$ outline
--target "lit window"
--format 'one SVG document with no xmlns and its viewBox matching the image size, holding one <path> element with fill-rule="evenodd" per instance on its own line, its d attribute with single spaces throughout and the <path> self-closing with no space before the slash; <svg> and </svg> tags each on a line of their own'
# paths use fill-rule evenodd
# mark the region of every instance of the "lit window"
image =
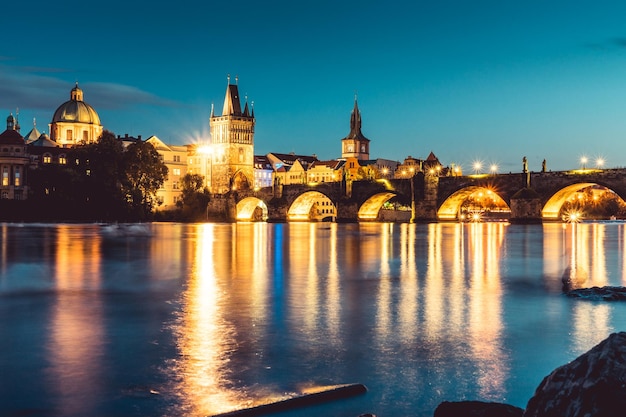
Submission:
<svg viewBox="0 0 626 417">
<path fill-rule="evenodd" d="M 67 162 L 66 156 L 62 154 L 62 155 L 59 156 L 59 164 L 65 165 Z"/>
<path fill-rule="evenodd" d="M 180 169 L 178 168 L 174 168 L 173 171 L 173 175 L 178 176 L 180 176 Z"/>
<path fill-rule="evenodd" d="M 44 154 L 43 157 L 43 163 L 47 164 L 52 162 L 52 159 L 50 154 Z"/>
<path fill-rule="evenodd" d="M 2 185 L 4 186 L 8 186 L 9 184 L 9 174 L 8 167 L 4 167 L 2 173 Z"/>
<path fill-rule="evenodd" d="M 20 186 L 20 172 L 19 168 L 17 168 L 15 173 L 14 180 L 14 185 L 16 186 Z"/>
</svg>

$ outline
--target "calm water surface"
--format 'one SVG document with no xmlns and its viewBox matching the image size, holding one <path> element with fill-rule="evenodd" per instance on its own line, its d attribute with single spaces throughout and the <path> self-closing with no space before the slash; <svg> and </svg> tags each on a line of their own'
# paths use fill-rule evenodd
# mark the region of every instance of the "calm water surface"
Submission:
<svg viewBox="0 0 626 417">
<path fill-rule="evenodd" d="M 509 225 L 501 223 L 467 224 L 247 224 L 64 225 L 0 225 L 0 416 L 208 416 L 285 397 L 319 386 L 359 382 L 369 387 L 366 395 L 285 413 L 280 416 L 357 416 L 368 411 L 381 417 L 430 416 L 441 401 L 472 399 L 507 402 L 523 408 L 543 377 L 617 331 L 626 331 L 626 303 L 607 303 L 570 299 L 561 294 L 564 273 L 580 286 L 626 285 L 626 232 L 624 223 Z"/>
</svg>

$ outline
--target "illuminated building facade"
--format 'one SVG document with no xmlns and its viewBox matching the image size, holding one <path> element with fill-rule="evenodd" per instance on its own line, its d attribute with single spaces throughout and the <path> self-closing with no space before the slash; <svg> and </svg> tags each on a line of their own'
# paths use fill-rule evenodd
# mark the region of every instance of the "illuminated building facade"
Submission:
<svg viewBox="0 0 626 417">
<path fill-rule="evenodd" d="M 12 114 L 7 117 L 7 127 L 4 132 L 0 134 L 0 199 L 22 200 L 27 198 L 28 190 L 25 177 L 29 163 L 29 158 L 26 145 L 24 139 L 19 132 L 19 125 L 16 118 Z"/>
<path fill-rule="evenodd" d="M 223 194 L 231 190 L 252 188 L 254 182 L 254 128 L 255 124 L 254 109 L 250 109 L 246 100 L 244 108 L 242 112 L 238 88 L 238 84 L 230 84 L 229 78 L 221 117 L 216 115 L 212 109 L 210 120 L 212 181 L 210 188 L 211 193 Z"/>
<path fill-rule="evenodd" d="M 157 192 L 158 210 L 168 210 L 176 208 L 176 203 L 182 198 L 181 179 L 187 173 L 188 147 L 179 145 L 170 145 L 166 144 L 156 136 L 152 136 L 145 141 L 153 145 L 161 157 L 168 170 L 168 175 L 161 187 Z"/>
<path fill-rule="evenodd" d="M 50 139 L 56 142 L 61 146 L 66 147 L 70 147 L 82 143 L 91 143 L 96 141 L 101 135 L 103 131 L 99 116 L 93 107 L 83 101 L 83 92 L 76 83 L 75 87 L 70 91 L 70 99 L 59 106 L 55 112 L 52 121 L 49 126 L 50 130 Z"/>
</svg>

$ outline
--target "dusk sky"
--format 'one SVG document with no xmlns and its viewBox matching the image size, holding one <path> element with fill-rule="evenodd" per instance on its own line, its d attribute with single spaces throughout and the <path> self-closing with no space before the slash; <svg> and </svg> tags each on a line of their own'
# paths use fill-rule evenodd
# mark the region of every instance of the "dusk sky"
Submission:
<svg viewBox="0 0 626 417">
<path fill-rule="evenodd" d="M 0 108 L 6 117 L 18 107 L 23 136 L 31 129 L 34 116 L 39 130 L 47 132 L 54 110 L 68 98 L 75 81 L 84 90 L 84 100 L 96 109 L 105 128 L 119 135 L 157 136 L 166 143 L 183 144 L 207 137 L 211 103 L 220 115 L 228 78 L 238 76 L 240 95 L 253 101 L 256 119 L 255 154 L 294 152 L 330 160 L 341 156 L 340 140 L 347 135 L 356 92 L 362 115 L 362 131 L 371 141 L 371 157 L 402 161 L 408 155 L 424 159 L 432 150 L 443 164 L 458 163 L 469 173 L 474 160 L 498 164 L 501 172 L 521 172 L 523 156 L 527 156 L 530 170 L 539 171 L 544 158 L 549 170 L 576 169 L 583 154 L 591 161 L 603 156 L 608 167 L 626 167 L 626 1 L 326 1 L 206 1 L 142 2 L 113 0 L 105 2 L 46 2 L 35 0 L 6 6 L 0 31 L 4 47 L 0 53 Z"/>
</svg>

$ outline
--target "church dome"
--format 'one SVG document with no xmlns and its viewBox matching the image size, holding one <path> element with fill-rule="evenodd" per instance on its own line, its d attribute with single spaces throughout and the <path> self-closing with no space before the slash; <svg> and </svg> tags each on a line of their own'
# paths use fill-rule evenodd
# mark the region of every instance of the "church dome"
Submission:
<svg viewBox="0 0 626 417">
<path fill-rule="evenodd" d="M 76 85 L 71 91 L 70 100 L 60 105 L 55 112 L 53 118 L 52 123 L 64 122 L 77 123 L 82 123 L 100 125 L 100 119 L 97 113 L 93 107 L 83 101 L 83 93 L 76 83 Z"/>
</svg>

